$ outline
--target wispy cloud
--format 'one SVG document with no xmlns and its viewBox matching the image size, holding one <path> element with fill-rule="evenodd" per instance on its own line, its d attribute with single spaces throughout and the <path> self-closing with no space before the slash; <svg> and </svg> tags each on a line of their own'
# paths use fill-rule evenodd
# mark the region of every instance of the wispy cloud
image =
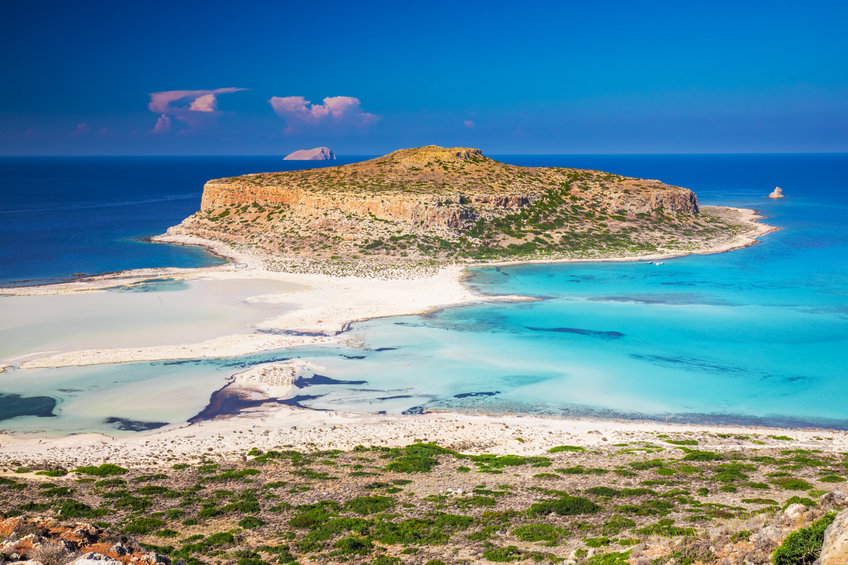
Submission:
<svg viewBox="0 0 848 565">
<path fill-rule="evenodd" d="M 73 132 L 74 135 L 80 135 L 88 133 L 90 131 L 90 127 L 88 123 L 82 122 L 84 123 L 78 123 L 74 131 Z"/>
<path fill-rule="evenodd" d="M 172 117 L 183 122 L 190 128 L 199 126 L 220 114 L 217 108 L 218 103 L 217 96 L 246 90 L 245 88 L 228 87 L 208 90 L 175 90 L 150 93 L 149 111 L 160 115 L 152 131 L 154 133 L 163 133 L 171 130 L 173 126 Z"/>
<path fill-rule="evenodd" d="M 470 129 L 474 129 L 475 125 L 475 123 L 471 120 L 464 120 L 464 122 L 463 123 L 466 128 Z"/>
<path fill-rule="evenodd" d="M 271 98 L 269 102 L 276 114 L 286 120 L 285 134 L 292 134 L 306 128 L 312 128 L 328 126 L 363 128 L 378 121 L 380 117 L 362 110 L 361 102 L 358 98 L 346 96 L 325 97 L 322 104 L 314 104 L 302 96 L 276 97 Z"/>
</svg>

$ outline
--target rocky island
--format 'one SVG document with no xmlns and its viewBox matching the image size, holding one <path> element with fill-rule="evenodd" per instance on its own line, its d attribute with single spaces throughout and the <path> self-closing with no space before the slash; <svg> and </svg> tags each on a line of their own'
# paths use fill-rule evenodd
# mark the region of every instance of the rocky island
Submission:
<svg viewBox="0 0 848 565">
<path fill-rule="evenodd" d="M 499 162 L 484 156 L 479 149 L 430 146 L 401 150 L 364 162 L 330 168 L 255 174 L 212 180 L 205 184 L 200 211 L 168 231 L 168 235 L 198 237 L 260 252 L 284 270 L 298 265 L 355 262 L 406 264 L 437 262 L 519 261 L 618 258 L 707 252 L 726 247 L 741 234 L 752 233 L 760 227 L 739 210 L 699 205 L 693 191 L 654 180 L 637 179 L 599 171 L 554 167 L 522 167 Z"/>
<path fill-rule="evenodd" d="M 327 147 L 316 147 L 318 148 L 298 150 L 291 153 L 285 156 L 283 160 L 335 160 L 336 158 L 334 153 Z"/>
</svg>

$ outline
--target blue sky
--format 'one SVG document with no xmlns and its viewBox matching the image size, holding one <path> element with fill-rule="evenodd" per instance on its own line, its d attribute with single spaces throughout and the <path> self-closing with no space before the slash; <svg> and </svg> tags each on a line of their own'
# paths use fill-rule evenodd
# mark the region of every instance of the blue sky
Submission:
<svg viewBox="0 0 848 565">
<path fill-rule="evenodd" d="M 0 154 L 276 154 L 326 144 L 339 154 L 362 155 L 427 144 L 480 147 L 487 153 L 651 153 L 848 152 L 848 2 L 494 2 L 358 2 L 76 1 L 0 0 L 0 49 L 4 79 L 0 94 Z"/>
</svg>

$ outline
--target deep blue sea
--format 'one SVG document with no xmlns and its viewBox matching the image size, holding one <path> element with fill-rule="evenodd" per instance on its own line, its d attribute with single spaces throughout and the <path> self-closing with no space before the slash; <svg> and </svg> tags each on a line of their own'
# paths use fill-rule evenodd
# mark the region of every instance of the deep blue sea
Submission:
<svg viewBox="0 0 848 565">
<path fill-rule="evenodd" d="M 3 206 L 0 210 L 0 284 L 19 283 L 29 284 L 66 280 L 73 274 L 92 274 L 147 267 L 196 267 L 214 265 L 221 260 L 197 248 L 147 243 L 142 239 L 162 233 L 199 209 L 203 185 L 209 179 L 259 172 L 325 166 L 327 162 L 294 162 L 272 157 L 0 157 L 0 190 Z M 328 164 L 341 164 L 362 160 L 354 156 Z"/>
<path fill-rule="evenodd" d="M 644 418 L 680 422 L 738 423 L 848 428 L 848 154 L 831 155 L 557 156 L 498 156 L 499 160 L 522 165 L 580 167 L 660 180 L 693 189 L 702 203 L 758 208 L 779 231 L 765 236 L 757 246 L 722 254 L 671 259 L 658 266 L 642 262 L 535 265 L 474 269 L 468 284 L 487 294 L 525 294 L 542 300 L 522 303 L 487 303 L 443 310 L 429 315 L 381 319 L 355 324 L 350 332 L 362 342 L 362 348 L 313 347 L 231 359 L 30 371 L 32 378 L 5 381 L 3 393 L 27 396 L 43 411 L 43 398 L 58 399 L 57 418 L 17 417 L 0 423 L 6 429 L 48 429 L 64 418 L 75 431 L 103 428 L 101 421 L 72 416 L 74 401 L 66 390 L 132 394 L 140 382 L 165 387 L 191 381 L 201 397 L 218 388 L 226 376 L 252 363 L 297 356 L 322 364 L 324 378 L 302 383 L 295 402 L 310 408 L 396 413 L 440 409 L 578 416 Z M 51 213 L 4 211 L 17 239 L 13 250 L 8 248 L 9 225 L 0 226 L 5 280 L 55 277 L 141 266 L 190 265 L 212 261 L 202 253 L 138 243 L 135 238 L 160 232 L 196 209 L 204 179 L 260 170 L 283 170 L 283 161 L 259 158 L 175 159 L 89 160 L 74 165 L 56 160 L 1 160 L 4 194 L 11 179 L 42 197 L 19 194 L 11 200 L 18 210 L 47 210 Z M 60 242 L 61 253 L 51 246 L 40 261 L 30 258 L 50 241 Z M 788 197 L 774 201 L 764 197 L 778 184 Z M 122 414 L 144 421 L 144 413 L 125 406 Z M 93 210 L 106 194 L 118 204 Z M 171 415 L 171 424 L 190 418 L 189 410 Z M 137 173 L 129 182 L 127 169 L 118 162 L 130 163 Z M 62 185 L 77 187 L 73 194 L 59 190 Z M 73 182 L 62 176 L 76 170 Z M 69 241 L 67 231 L 79 232 Z"/>
</svg>

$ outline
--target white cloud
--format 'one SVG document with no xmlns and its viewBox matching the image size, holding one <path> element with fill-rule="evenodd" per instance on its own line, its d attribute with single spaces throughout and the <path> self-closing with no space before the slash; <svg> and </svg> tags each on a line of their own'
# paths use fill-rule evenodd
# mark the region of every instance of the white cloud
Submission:
<svg viewBox="0 0 848 565">
<path fill-rule="evenodd" d="M 89 124 L 84 122 L 82 123 L 78 123 L 73 133 L 75 135 L 80 135 L 88 133 L 90 130 Z"/>
<path fill-rule="evenodd" d="M 217 99 L 215 93 L 210 93 L 197 98 L 190 104 L 189 109 L 190 111 L 209 112 L 215 112 L 217 109 Z"/>
<path fill-rule="evenodd" d="M 171 129 L 172 125 L 171 116 L 185 123 L 190 127 L 198 126 L 220 114 L 217 108 L 217 96 L 246 90 L 245 88 L 228 87 L 208 90 L 175 90 L 150 93 L 149 110 L 160 115 L 153 129 L 153 133 L 162 133 Z"/>
<path fill-rule="evenodd" d="M 470 129 L 474 129 L 475 125 L 475 123 L 471 120 L 464 120 L 464 122 L 463 123 L 466 128 Z"/>
<path fill-rule="evenodd" d="M 274 96 L 268 101 L 276 114 L 286 120 L 285 134 L 291 134 L 305 128 L 312 128 L 324 126 L 349 127 L 363 128 L 379 120 L 379 116 L 361 110 L 361 102 L 358 98 L 345 96 L 328 97 L 323 99 L 323 104 L 314 104 L 301 96 L 278 97 Z"/>
</svg>

